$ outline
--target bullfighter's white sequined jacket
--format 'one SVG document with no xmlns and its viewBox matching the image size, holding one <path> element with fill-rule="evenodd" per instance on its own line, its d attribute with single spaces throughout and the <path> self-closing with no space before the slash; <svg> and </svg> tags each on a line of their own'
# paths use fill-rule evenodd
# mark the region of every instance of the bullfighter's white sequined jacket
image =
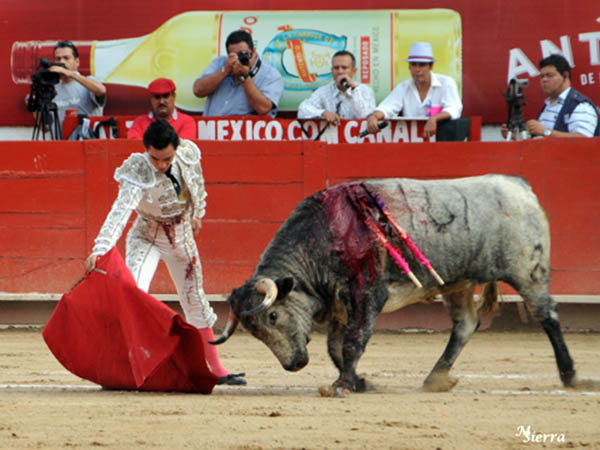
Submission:
<svg viewBox="0 0 600 450">
<path fill-rule="evenodd" d="M 115 246 L 123 231 L 134 208 L 139 216 L 147 220 L 162 223 L 175 223 L 193 218 L 201 218 L 205 215 L 206 195 L 200 162 L 201 158 L 200 150 L 192 141 L 181 139 L 172 164 L 172 171 L 182 182 L 182 193 L 178 197 L 169 178 L 156 170 L 150 161 L 147 153 L 134 153 L 115 172 L 114 178 L 119 184 L 119 193 L 96 239 L 92 254 L 102 255 Z"/>
</svg>

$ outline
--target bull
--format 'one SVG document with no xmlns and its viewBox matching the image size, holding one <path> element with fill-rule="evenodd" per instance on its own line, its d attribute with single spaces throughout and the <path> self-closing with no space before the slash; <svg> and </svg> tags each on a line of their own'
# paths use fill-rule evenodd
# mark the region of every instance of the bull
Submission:
<svg viewBox="0 0 600 450">
<path fill-rule="evenodd" d="M 479 325 L 479 314 L 495 305 L 497 298 L 497 281 L 503 281 L 516 290 L 548 336 L 553 348 L 561 381 L 566 386 L 574 386 L 576 373 L 561 331 L 557 303 L 549 294 L 550 244 L 548 220 L 528 182 L 519 176 L 486 175 L 448 180 L 385 179 L 345 183 L 320 191 L 302 200 L 277 232 L 263 253 L 251 279 L 228 296 L 230 314 L 222 335 L 214 344 L 225 342 L 240 321 L 249 332 L 268 346 L 286 371 L 299 371 L 309 362 L 307 349 L 313 322 L 327 326 L 327 352 L 340 374 L 331 388 L 337 396 L 346 391 L 361 392 L 372 386 L 356 373 L 357 365 L 373 332 L 378 315 L 441 295 L 452 319 L 452 329 L 446 348 L 424 381 L 423 389 L 427 391 L 448 391 L 458 382 L 449 373 L 465 344 Z M 390 244 L 402 254 L 421 286 L 415 285 L 374 236 L 366 221 L 369 216 L 387 234 Z M 440 284 L 412 253 L 400 236 L 392 233 L 382 205 L 427 257 L 445 284 Z M 476 300 L 474 290 L 479 285 L 483 286 L 481 297 Z"/>
</svg>

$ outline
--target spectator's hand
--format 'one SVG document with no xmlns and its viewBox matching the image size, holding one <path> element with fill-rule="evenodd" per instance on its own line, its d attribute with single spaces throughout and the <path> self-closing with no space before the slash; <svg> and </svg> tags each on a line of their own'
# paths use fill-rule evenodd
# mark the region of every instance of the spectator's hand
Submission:
<svg viewBox="0 0 600 450">
<path fill-rule="evenodd" d="M 379 132 L 380 130 L 378 126 L 379 122 L 378 118 L 373 114 L 367 117 L 367 129 L 369 132 L 374 134 Z"/>
<path fill-rule="evenodd" d="M 533 119 L 526 122 L 526 126 L 527 130 L 531 136 L 542 136 L 545 130 L 545 127 L 538 121 Z"/>
<path fill-rule="evenodd" d="M 230 53 L 226 65 L 231 63 L 231 72 L 237 77 L 246 76 L 249 72 L 252 65 L 252 59 L 255 57 L 251 58 L 249 65 L 247 66 L 240 63 L 238 57 L 237 53 Z"/>
<path fill-rule="evenodd" d="M 73 71 L 61 66 L 56 65 L 52 65 L 47 69 L 52 72 L 58 73 L 70 79 L 71 79 L 76 75 L 76 71 Z"/>
<path fill-rule="evenodd" d="M 246 76 L 250 70 L 249 66 L 246 66 L 241 64 L 236 60 L 233 65 L 233 69 L 232 70 L 233 74 L 237 77 Z"/>
<path fill-rule="evenodd" d="M 435 118 L 431 117 L 425 124 L 423 134 L 423 138 L 427 139 L 431 137 L 436 135 L 437 129 L 437 121 Z"/>
<path fill-rule="evenodd" d="M 333 112 L 329 111 L 325 111 L 322 115 L 324 120 L 329 124 L 335 125 L 335 126 L 339 125 L 341 119 L 339 115 Z"/>
<path fill-rule="evenodd" d="M 202 220 L 199 218 L 193 218 L 191 222 L 192 226 L 192 231 L 193 229 L 194 236 L 197 236 L 202 226 Z"/>
<path fill-rule="evenodd" d="M 86 273 L 89 273 L 95 269 L 98 256 L 99 255 L 92 254 L 87 257 L 85 264 Z"/>
<path fill-rule="evenodd" d="M 233 69 L 236 62 L 237 64 L 238 58 L 236 53 L 230 53 L 224 67 L 223 68 L 225 74 L 228 75 L 233 72 Z"/>
<path fill-rule="evenodd" d="M 341 74 L 335 81 L 339 89 L 343 90 L 346 89 L 341 86 L 342 80 L 346 80 L 349 86 L 349 88 L 353 88 L 357 86 L 355 82 L 350 76 L 346 74 Z"/>
</svg>

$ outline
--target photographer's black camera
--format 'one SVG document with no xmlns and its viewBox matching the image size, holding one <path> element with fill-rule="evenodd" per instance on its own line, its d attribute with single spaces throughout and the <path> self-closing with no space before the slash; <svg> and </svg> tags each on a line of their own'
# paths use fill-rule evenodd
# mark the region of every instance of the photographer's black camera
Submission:
<svg viewBox="0 0 600 450">
<path fill-rule="evenodd" d="M 60 79 L 60 74 L 49 70 L 50 66 L 58 66 L 67 67 L 62 63 L 55 63 L 45 58 L 42 58 L 38 69 L 31 77 L 32 82 L 28 105 L 28 111 L 38 111 L 43 103 L 49 103 L 56 95 L 55 85 L 59 83 Z"/>
<path fill-rule="evenodd" d="M 53 66 L 61 66 L 66 68 L 65 64 L 52 62 L 42 57 L 38 70 L 31 77 L 32 83 L 27 105 L 27 109 L 31 112 L 36 112 L 35 117 L 35 123 L 32 136 L 33 141 L 40 138 L 46 139 L 46 132 L 50 132 L 50 139 L 62 139 L 62 135 L 61 124 L 59 120 L 58 107 L 52 100 L 57 94 L 55 86 L 60 82 L 60 74 L 48 69 Z"/>
<path fill-rule="evenodd" d="M 48 69 L 53 66 L 57 66 L 66 67 L 63 63 L 56 63 L 52 62 L 45 58 L 40 59 L 40 64 L 39 68 L 32 76 L 32 82 L 47 86 L 50 85 L 55 85 L 59 83 L 60 79 L 60 74 L 49 70 Z"/>
<path fill-rule="evenodd" d="M 245 50 L 243 50 L 237 53 L 237 54 L 240 64 L 247 66 L 249 66 L 250 60 L 252 56 L 252 54 Z"/>
</svg>

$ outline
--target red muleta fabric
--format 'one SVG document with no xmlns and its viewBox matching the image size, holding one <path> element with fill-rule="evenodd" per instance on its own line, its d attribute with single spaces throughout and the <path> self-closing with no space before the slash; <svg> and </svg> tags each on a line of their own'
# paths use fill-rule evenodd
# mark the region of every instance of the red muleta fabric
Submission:
<svg viewBox="0 0 600 450">
<path fill-rule="evenodd" d="M 203 340 L 198 330 L 186 322 L 181 316 L 161 302 L 138 288 L 131 274 L 117 250 L 113 249 L 97 261 L 97 268 L 103 270 L 106 274 L 94 271 L 61 299 L 43 331 L 45 342 L 59 362 L 68 370 L 78 376 L 108 388 L 153 391 L 171 391 L 211 393 L 218 379 L 210 370 L 206 363 Z"/>
</svg>

